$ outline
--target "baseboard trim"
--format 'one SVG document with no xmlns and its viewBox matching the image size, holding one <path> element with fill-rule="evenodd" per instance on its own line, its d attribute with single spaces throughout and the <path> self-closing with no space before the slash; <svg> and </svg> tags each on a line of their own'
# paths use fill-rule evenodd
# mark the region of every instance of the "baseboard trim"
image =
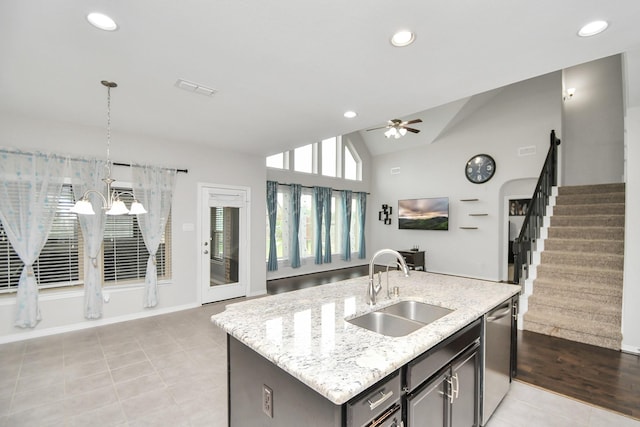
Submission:
<svg viewBox="0 0 640 427">
<path fill-rule="evenodd" d="M 202 305 L 195 303 L 153 310 L 149 310 L 106 319 L 88 320 L 84 322 L 68 325 L 48 328 L 40 330 L 33 330 L 4 336 L 0 337 L 0 344 L 15 342 L 36 338 L 87 329 L 112 324 L 170 313 L 199 307 Z"/>
<path fill-rule="evenodd" d="M 621 351 L 627 353 L 636 355 L 640 355 L 640 346 L 635 346 L 633 347 L 629 345 L 621 344 Z"/>
</svg>

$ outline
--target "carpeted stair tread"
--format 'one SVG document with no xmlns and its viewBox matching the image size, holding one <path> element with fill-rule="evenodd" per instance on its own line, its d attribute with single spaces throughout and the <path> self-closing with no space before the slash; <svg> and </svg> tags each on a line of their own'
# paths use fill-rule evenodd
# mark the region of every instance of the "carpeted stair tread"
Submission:
<svg viewBox="0 0 640 427">
<path fill-rule="evenodd" d="M 528 322 L 543 324 L 547 324 L 553 328 L 558 328 L 570 330 L 581 333 L 603 337 L 614 338 L 621 335 L 621 326 L 617 324 L 597 321 L 586 318 L 577 319 L 574 317 L 565 315 L 558 312 L 551 313 L 545 312 L 537 312 L 530 310 L 524 316 L 525 321 L 524 325 L 526 330 Z"/>
<path fill-rule="evenodd" d="M 622 293 L 621 289 L 609 288 L 595 289 L 587 288 L 588 292 L 580 292 L 580 287 L 561 287 L 556 284 L 550 284 L 542 282 L 536 282 L 535 298 L 552 298 L 561 300 L 568 299 L 575 299 L 576 295 L 580 295 L 580 300 L 585 302 L 601 304 L 605 303 L 613 305 L 621 306 L 622 302 Z"/>
<path fill-rule="evenodd" d="M 571 266 L 583 268 L 586 266 L 593 268 L 608 270 L 622 270 L 624 266 L 624 255 L 597 253 L 579 252 L 557 251 L 553 251 L 545 249 L 541 254 L 541 262 L 550 265 L 558 265 Z"/>
<path fill-rule="evenodd" d="M 566 226 L 564 227 L 549 227 L 548 232 L 548 238 L 574 239 L 601 240 L 624 240 L 624 227 L 572 227 Z"/>
<path fill-rule="evenodd" d="M 621 305 L 618 305 L 617 298 L 614 302 L 604 299 L 604 296 L 601 301 L 594 301 L 585 299 L 567 298 L 563 298 L 558 296 L 540 295 L 536 295 L 529 296 L 529 309 L 533 312 L 550 314 L 559 313 L 581 319 L 585 318 L 598 321 L 620 325 L 621 319 Z"/>
<path fill-rule="evenodd" d="M 623 289 L 622 282 L 616 283 L 604 283 L 601 281 L 596 281 L 596 283 L 589 283 L 582 281 L 569 281 L 557 280 L 546 278 L 537 278 L 534 283 L 535 290 L 534 295 L 540 294 L 563 295 L 570 295 L 574 297 L 579 294 L 581 298 L 585 298 L 589 300 L 595 300 L 602 301 L 602 299 L 612 299 L 621 301 Z"/>
<path fill-rule="evenodd" d="M 556 251 L 586 252 L 593 253 L 602 253 L 623 255 L 624 251 L 624 242 L 620 240 L 599 240 L 573 239 L 547 238 L 544 244 L 545 250 Z"/>
<path fill-rule="evenodd" d="M 541 280 L 556 282 L 556 281 L 573 282 L 588 284 L 621 286 L 623 279 L 623 271 L 597 269 L 582 267 L 578 267 L 557 265 L 551 266 L 540 264 L 537 268 L 537 276 L 536 281 Z"/>
<path fill-rule="evenodd" d="M 609 184 L 586 185 L 572 186 L 563 186 L 558 188 L 558 194 L 562 195 L 577 194 L 611 193 L 620 192 L 625 192 L 625 183 L 611 183 Z"/>
<path fill-rule="evenodd" d="M 605 204 L 585 204 L 557 205 L 553 207 L 553 216 L 557 215 L 562 216 L 569 215 L 573 216 L 588 215 L 604 215 L 608 214 L 615 215 L 625 215 L 625 203 L 607 203 Z"/>
<path fill-rule="evenodd" d="M 597 330 L 599 334 L 590 333 L 586 333 L 582 331 L 576 331 L 575 329 L 562 327 L 564 321 L 557 321 L 556 317 L 550 323 L 547 319 L 528 313 L 525 316 L 524 328 L 530 331 L 556 337 L 615 350 L 620 350 L 620 344 L 622 340 L 622 335 L 619 328 L 611 327 L 606 329 L 602 328 L 602 324 L 598 322 L 594 322 L 584 323 L 585 328 L 591 330 Z"/>
<path fill-rule="evenodd" d="M 592 204 L 613 203 L 625 203 L 625 194 L 621 192 L 619 193 L 607 193 L 585 194 L 580 194 L 558 195 L 556 198 L 556 205 L 565 205 L 584 204 L 588 205 Z"/>
<path fill-rule="evenodd" d="M 625 219 L 624 215 L 554 215 L 550 223 L 552 227 L 561 227 L 565 226 L 574 227 L 624 227 L 625 223 Z"/>
</svg>

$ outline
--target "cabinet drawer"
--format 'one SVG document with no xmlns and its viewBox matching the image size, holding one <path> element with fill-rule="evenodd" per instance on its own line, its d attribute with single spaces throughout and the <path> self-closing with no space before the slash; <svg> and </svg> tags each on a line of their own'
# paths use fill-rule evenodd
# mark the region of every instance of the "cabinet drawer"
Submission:
<svg viewBox="0 0 640 427">
<path fill-rule="evenodd" d="M 413 391 L 419 385 L 439 371 L 442 367 L 446 365 L 464 350 L 472 344 L 480 339 L 481 331 L 481 321 L 479 319 L 464 328 L 460 331 L 431 350 L 426 352 L 408 364 L 406 376 L 407 386 L 409 392 Z"/>
<path fill-rule="evenodd" d="M 399 401 L 401 396 L 401 379 L 398 371 L 375 386 L 365 391 L 347 404 L 347 427 L 361 427 L 366 425 L 372 420 L 382 413 L 391 406 Z"/>
</svg>

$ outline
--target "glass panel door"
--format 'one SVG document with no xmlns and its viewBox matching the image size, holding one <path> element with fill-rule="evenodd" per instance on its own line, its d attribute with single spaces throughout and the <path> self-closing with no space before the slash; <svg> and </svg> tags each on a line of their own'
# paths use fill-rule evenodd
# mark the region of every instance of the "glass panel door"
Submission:
<svg viewBox="0 0 640 427">
<path fill-rule="evenodd" d="M 202 241 L 201 252 L 201 272 L 203 303 L 245 296 L 247 287 L 246 277 L 247 243 L 247 200 L 246 191 L 239 189 L 204 187 L 201 195 L 202 199 L 201 232 Z"/>
</svg>

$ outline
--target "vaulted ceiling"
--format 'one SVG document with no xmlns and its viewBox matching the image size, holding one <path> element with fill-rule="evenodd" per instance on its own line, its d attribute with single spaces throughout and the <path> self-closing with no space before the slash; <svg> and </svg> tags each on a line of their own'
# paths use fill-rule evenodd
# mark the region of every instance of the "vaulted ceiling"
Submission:
<svg viewBox="0 0 640 427">
<path fill-rule="evenodd" d="M 113 130 L 266 155 L 332 136 L 381 125 L 391 118 L 404 117 L 432 108 L 442 117 L 450 115 L 472 95 L 546 73 L 640 47 L 640 3 L 636 0 L 439 1 L 429 0 L 327 0 L 314 2 L 295 0 L 191 0 L 169 1 L 143 0 L 1 0 L 0 5 L 0 112 L 103 127 L 106 91 L 99 81 L 112 80 L 119 84 L 112 94 Z M 119 25 L 118 31 L 108 32 L 91 27 L 85 17 L 92 10 L 109 14 Z M 576 36 L 579 27 L 597 18 L 610 22 L 608 30 L 589 39 Z M 417 39 L 411 46 L 396 49 L 388 40 L 399 28 L 415 31 Z M 176 88 L 178 78 L 216 89 L 212 97 Z M 434 124 L 423 123 L 424 138 L 439 130 Z M 357 118 L 345 119 L 342 114 L 349 109 L 358 112 Z"/>
</svg>

